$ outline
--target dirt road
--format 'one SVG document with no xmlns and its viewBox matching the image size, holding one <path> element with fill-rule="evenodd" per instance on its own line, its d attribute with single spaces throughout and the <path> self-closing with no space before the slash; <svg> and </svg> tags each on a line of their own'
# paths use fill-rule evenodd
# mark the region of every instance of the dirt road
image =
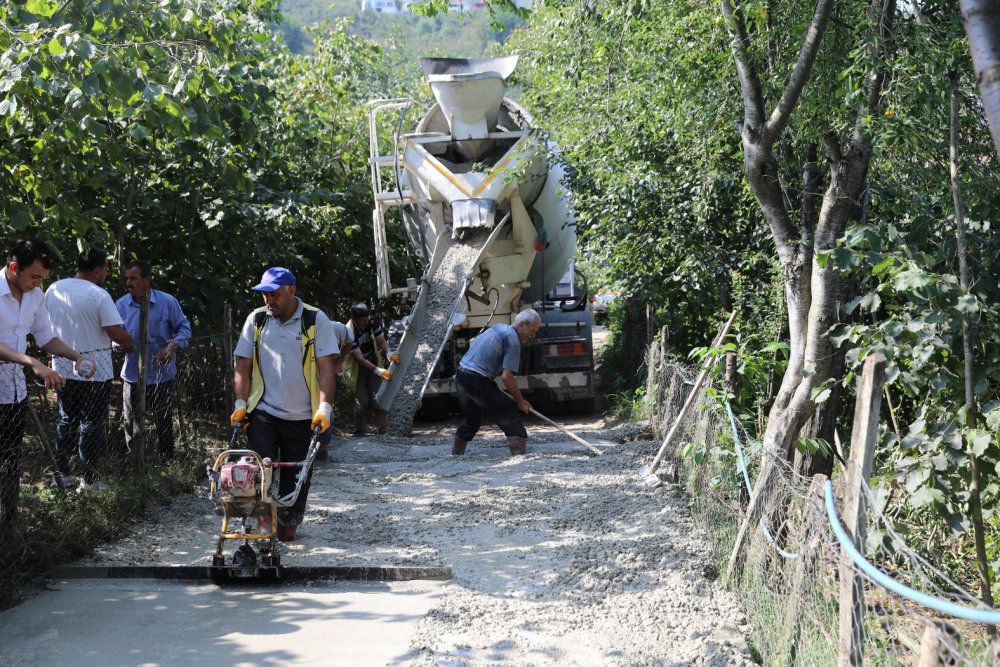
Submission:
<svg viewBox="0 0 1000 667">
<path fill-rule="evenodd" d="M 206 664 L 611 665 L 751 665 L 743 636 L 745 620 L 733 597 L 712 580 L 706 538 L 694 528 L 683 498 L 670 490 L 642 487 L 635 471 L 655 453 L 656 443 L 636 440 L 636 426 L 606 430 L 597 419 L 583 435 L 605 453 L 597 458 L 552 429 L 530 426 L 529 455 L 512 459 L 496 431 L 473 441 L 465 458 L 450 457 L 450 438 L 442 434 L 401 439 L 359 438 L 338 441 L 331 458 L 316 468 L 309 510 L 298 541 L 288 544 L 282 560 L 287 565 L 451 565 L 453 581 L 397 584 L 331 584 L 251 591 L 138 583 L 67 584 L 0 615 L 0 626 L 7 628 L 0 652 L 0 664 L 53 664 L 72 656 L 74 664 Z M 90 562 L 97 564 L 204 564 L 209 562 L 219 521 L 203 490 L 153 511 L 124 539 L 103 549 Z M 155 629 L 156 642 L 138 640 Z"/>
</svg>

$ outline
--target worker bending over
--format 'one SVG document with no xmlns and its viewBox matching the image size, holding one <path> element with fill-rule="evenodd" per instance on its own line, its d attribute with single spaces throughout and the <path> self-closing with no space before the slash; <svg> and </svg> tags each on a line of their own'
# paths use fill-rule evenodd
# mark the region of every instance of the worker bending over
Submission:
<svg viewBox="0 0 1000 667">
<path fill-rule="evenodd" d="M 525 454 L 527 432 L 517 411 L 528 413 L 531 409 L 530 403 L 524 399 L 517 386 L 515 376 L 519 369 L 521 344 L 535 337 L 541 324 L 539 314 L 531 308 L 518 313 L 512 325 L 502 324 L 494 325 L 475 338 L 470 348 L 462 358 L 456 377 L 459 402 L 464 418 L 457 430 L 451 455 L 464 455 L 467 443 L 478 433 L 484 413 L 494 420 L 506 435 L 509 449 L 512 455 Z M 496 385 L 495 378 L 499 375 L 510 396 L 504 395 Z"/>
</svg>

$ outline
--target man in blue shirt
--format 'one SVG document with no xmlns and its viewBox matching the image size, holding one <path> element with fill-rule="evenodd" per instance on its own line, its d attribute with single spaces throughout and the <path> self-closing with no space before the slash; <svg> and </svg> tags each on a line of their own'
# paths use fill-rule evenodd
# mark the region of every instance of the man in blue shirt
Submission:
<svg viewBox="0 0 1000 667">
<path fill-rule="evenodd" d="M 127 265 L 125 272 L 126 283 L 129 293 L 118 300 L 115 305 L 124 322 L 125 329 L 138 346 L 140 340 L 141 298 L 149 294 L 148 336 L 146 358 L 146 401 L 153 413 L 161 460 L 171 459 L 174 452 L 174 437 L 172 412 L 174 397 L 174 381 L 177 372 L 175 354 L 177 349 L 187 347 L 191 334 L 191 327 L 177 300 L 167 293 L 151 288 L 152 278 L 150 265 L 143 261 L 134 261 Z M 138 396 L 138 352 L 128 353 L 121 374 L 123 381 L 123 415 L 126 447 L 130 450 L 134 434 L 135 409 Z"/>
<path fill-rule="evenodd" d="M 535 337 L 540 326 L 540 315 L 529 308 L 517 314 L 513 325 L 494 325 L 475 338 L 470 348 L 462 358 L 456 377 L 459 402 L 464 418 L 458 428 L 453 444 L 452 455 L 464 455 L 467 444 L 479 430 L 484 413 L 491 417 L 505 433 L 511 455 L 525 454 L 527 432 L 517 412 L 529 413 L 532 407 L 523 397 L 517 386 L 515 376 L 519 369 L 521 344 Z M 498 374 L 511 397 L 505 396 L 496 385 L 495 379 Z"/>
</svg>

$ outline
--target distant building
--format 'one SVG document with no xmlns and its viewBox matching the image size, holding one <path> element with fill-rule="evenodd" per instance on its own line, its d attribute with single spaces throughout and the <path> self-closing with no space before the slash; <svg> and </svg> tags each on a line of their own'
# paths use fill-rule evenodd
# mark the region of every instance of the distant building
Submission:
<svg viewBox="0 0 1000 667">
<path fill-rule="evenodd" d="M 396 0 L 362 0 L 361 7 L 362 11 L 369 11 L 389 14 L 390 13 L 398 13 L 399 9 Z"/>
</svg>

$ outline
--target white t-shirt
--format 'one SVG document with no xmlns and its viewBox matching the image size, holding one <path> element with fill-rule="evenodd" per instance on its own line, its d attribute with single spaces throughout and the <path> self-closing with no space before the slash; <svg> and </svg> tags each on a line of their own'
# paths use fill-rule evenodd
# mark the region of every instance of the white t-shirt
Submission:
<svg viewBox="0 0 1000 667">
<path fill-rule="evenodd" d="M 74 278 L 67 278 L 53 283 L 45 293 L 45 304 L 53 328 L 59 338 L 72 348 L 93 359 L 97 364 L 97 369 L 90 381 L 109 381 L 113 376 L 111 348 L 112 342 L 104 327 L 124 324 L 122 319 L 110 295 L 106 290 L 90 281 Z M 53 357 L 53 368 L 70 380 L 87 380 L 76 374 L 72 360 L 60 357 Z"/>
</svg>

